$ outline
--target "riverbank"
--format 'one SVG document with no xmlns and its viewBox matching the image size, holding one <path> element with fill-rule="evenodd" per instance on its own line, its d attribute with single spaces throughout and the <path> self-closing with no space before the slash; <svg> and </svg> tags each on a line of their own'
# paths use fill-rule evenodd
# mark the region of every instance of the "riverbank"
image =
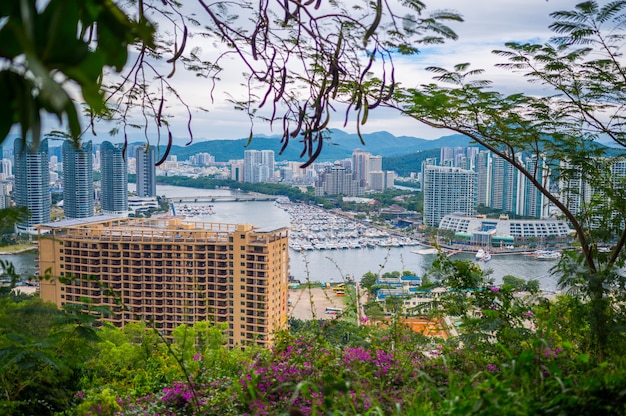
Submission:
<svg viewBox="0 0 626 416">
<path fill-rule="evenodd" d="M 28 244 L 29 245 L 23 244 L 18 245 L 1 247 L 0 248 L 0 255 L 11 255 L 24 253 L 32 251 L 36 251 L 38 247 L 36 245 Z"/>
</svg>

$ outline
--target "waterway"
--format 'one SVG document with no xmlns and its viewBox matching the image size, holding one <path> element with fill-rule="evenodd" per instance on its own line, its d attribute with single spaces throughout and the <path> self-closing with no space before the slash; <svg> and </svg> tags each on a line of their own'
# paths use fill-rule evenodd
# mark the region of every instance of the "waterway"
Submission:
<svg viewBox="0 0 626 416">
<path fill-rule="evenodd" d="M 436 255 L 422 255 L 411 252 L 420 247 L 377 247 L 356 249 L 300 251 L 290 250 L 290 274 L 302 281 L 308 280 L 326 282 L 339 282 L 349 274 L 357 280 L 367 272 L 381 273 L 408 270 L 420 276 L 425 274 Z M 212 222 L 239 223 L 248 223 L 258 227 L 287 227 L 291 226 L 289 214 L 272 202 L 264 201 L 248 202 L 211 202 L 213 214 L 195 216 L 193 220 Z M 491 270 L 491 276 L 497 284 L 502 281 L 502 277 L 509 274 L 526 280 L 535 279 L 540 281 L 542 289 L 552 291 L 556 290 L 556 277 L 551 275 L 550 269 L 556 265 L 556 261 L 539 261 L 529 256 L 515 255 L 494 256 L 488 263 L 479 263 L 484 270 Z M 157 185 L 157 193 L 168 197 L 222 195 L 232 195 L 230 190 L 210 190 L 161 185 Z M 1 256 L 1 259 L 13 262 L 20 273 L 27 275 L 34 273 L 35 256 L 32 252 L 17 255 Z M 456 254 L 455 258 L 472 259 L 471 254 Z"/>
</svg>

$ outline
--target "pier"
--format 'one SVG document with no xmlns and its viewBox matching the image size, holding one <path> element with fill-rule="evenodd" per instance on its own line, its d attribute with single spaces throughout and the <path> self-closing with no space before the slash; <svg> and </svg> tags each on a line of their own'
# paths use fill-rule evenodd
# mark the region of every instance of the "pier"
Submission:
<svg viewBox="0 0 626 416">
<path fill-rule="evenodd" d="M 180 197 L 171 197 L 165 199 L 170 203 L 183 203 L 187 204 L 194 203 L 206 203 L 229 202 L 267 201 L 274 201 L 281 196 L 275 195 L 268 195 L 257 193 L 244 193 L 246 194 L 224 195 L 210 195 L 202 196 Z"/>
</svg>

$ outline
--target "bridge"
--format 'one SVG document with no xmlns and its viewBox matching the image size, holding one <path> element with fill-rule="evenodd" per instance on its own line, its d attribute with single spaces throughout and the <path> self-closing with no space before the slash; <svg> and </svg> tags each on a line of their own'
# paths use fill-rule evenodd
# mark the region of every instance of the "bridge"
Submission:
<svg viewBox="0 0 626 416">
<path fill-rule="evenodd" d="M 205 203 L 228 202 L 237 202 L 260 201 L 274 201 L 280 197 L 277 195 L 268 195 L 256 193 L 244 193 L 246 194 L 222 195 L 191 196 L 189 197 L 171 197 L 165 199 L 170 203 L 183 203 L 187 204 L 194 203 Z"/>
</svg>

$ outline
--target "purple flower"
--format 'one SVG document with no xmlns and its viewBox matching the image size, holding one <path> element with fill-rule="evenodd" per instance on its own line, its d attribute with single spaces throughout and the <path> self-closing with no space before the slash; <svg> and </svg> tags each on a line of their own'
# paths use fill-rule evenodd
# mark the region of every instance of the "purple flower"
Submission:
<svg viewBox="0 0 626 416">
<path fill-rule="evenodd" d="M 499 288 L 495 286 L 491 286 L 493 287 L 490 287 L 490 290 L 494 292 L 498 292 L 499 290 Z"/>
<path fill-rule="evenodd" d="M 523 315 L 527 317 L 531 317 L 535 315 L 534 314 L 533 312 L 529 310 L 530 311 L 523 312 Z"/>
<path fill-rule="evenodd" d="M 492 364 L 488 364 L 486 368 L 487 371 L 493 373 L 495 373 L 499 371 L 499 369 L 496 365 Z"/>
</svg>

